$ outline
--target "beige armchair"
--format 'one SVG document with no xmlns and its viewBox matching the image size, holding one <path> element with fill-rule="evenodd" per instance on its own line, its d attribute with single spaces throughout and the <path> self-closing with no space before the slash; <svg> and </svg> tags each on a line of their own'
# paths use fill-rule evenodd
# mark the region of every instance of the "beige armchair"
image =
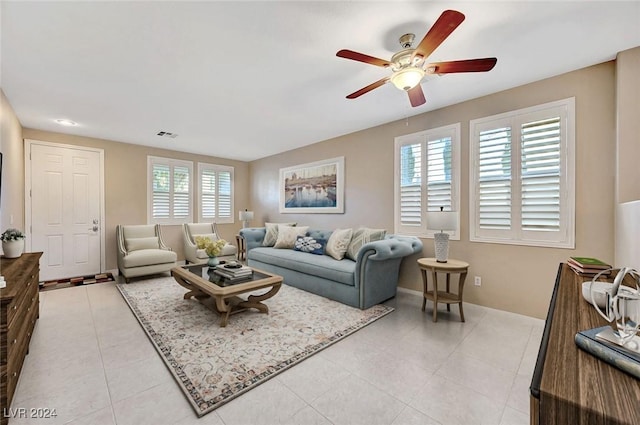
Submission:
<svg viewBox="0 0 640 425">
<path fill-rule="evenodd" d="M 126 282 L 128 283 L 130 278 L 140 276 L 166 272 L 172 268 L 177 266 L 177 254 L 167 247 L 162 239 L 161 230 L 160 225 L 118 225 L 116 228 L 116 233 L 118 248 L 118 265 L 119 273 L 124 276 Z"/>
<path fill-rule="evenodd" d="M 196 236 L 208 237 L 214 241 L 220 239 L 215 223 L 185 223 L 183 226 L 183 238 L 185 259 L 186 263 L 193 263 L 197 264 L 204 263 L 208 260 L 208 256 L 203 249 L 198 249 L 195 242 Z M 237 252 L 237 247 L 227 242 L 218 258 L 222 260 L 231 260 L 235 259 Z"/>
</svg>

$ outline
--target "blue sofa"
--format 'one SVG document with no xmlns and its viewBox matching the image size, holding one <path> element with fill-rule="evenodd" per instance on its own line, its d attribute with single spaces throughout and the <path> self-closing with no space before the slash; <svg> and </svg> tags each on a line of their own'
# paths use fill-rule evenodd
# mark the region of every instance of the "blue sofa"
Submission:
<svg viewBox="0 0 640 425">
<path fill-rule="evenodd" d="M 393 235 L 387 235 L 385 239 L 367 243 L 358 252 L 356 262 L 349 259 L 337 260 L 327 255 L 316 255 L 290 249 L 279 249 L 261 246 L 266 233 L 266 228 L 244 228 L 239 233 L 244 239 L 247 252 L 247 261 L 249 266 L 283 276 L 284 283 L 351 306 L 365 309 L 396 296 L 398 278 L 401 260 L 405 257 L 422 251 L 422 243 L 419 238 Z M 307 234 L 315 238 L 328 239 L 332 231 L 309 229 Z"/>
</svg>

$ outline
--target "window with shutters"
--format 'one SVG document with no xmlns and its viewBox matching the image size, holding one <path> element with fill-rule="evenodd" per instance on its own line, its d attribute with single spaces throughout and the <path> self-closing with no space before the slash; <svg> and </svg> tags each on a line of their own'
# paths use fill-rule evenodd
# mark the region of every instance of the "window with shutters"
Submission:
<svg viewBox="0 0 640 425">
<path fill-rule="evenodd" d="M 157 224 L 179 224 L 185 222 L 192 221 L 192 184 L 193 162 L 158 157 L 148 156 L 148 223 Z"/>
<path fill-rule="evenodd" d="M 395 138 L 395 233 L 428 237 L 432 237 L 435 230 L 429 229 L 425 214 L 429 211 L 439 211 L 441 207 L 446 211 L 459 211 L 460 154 L 460 123 Z M 459 240 L 459 230 L 449 233 L 451 239 Z"/>
<path fill-rule="evenodd" d="M 201 163 L 198 163 L 198 222 L 234 223 L 233 175 L 235 171 L 233 167 Z"/>
<path fill-rule="evenodd" d="M 470 121 L 470 151 L 471 173 L 470 208 L 470 241 L 567 248 L 575 248 L 575 196 L 574 157 L 575 99 L 571 98 L 495 116 Z"/>
</svg>

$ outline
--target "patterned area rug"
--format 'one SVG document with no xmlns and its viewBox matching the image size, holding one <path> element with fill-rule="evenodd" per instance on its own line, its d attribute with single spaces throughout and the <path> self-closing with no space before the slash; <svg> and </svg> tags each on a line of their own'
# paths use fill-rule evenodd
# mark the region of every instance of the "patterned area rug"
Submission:
<svg viewBox="0 0 640 425">
<path fill-rule="evenodd" d="M 195 410 L 198 416 L 202 416 L 310 356 L 393 311 L 392 307 L 378 305 L 362 311 L 286 285 L 272 298 L 265 301 L 269 308 L 269 315 L 251 310 L 232 315 L 226 328 L 219 327 L 219 316 L 194 299 L 183 300 L 186 290 L 169 277 L 134 282 L 117 286 Z"/>
<path fill-rule="evenodd" d="M 40 291 L 64 288 L 72 286 L 88 285 L 89 284 L 102 283 L 114 281 L 112 273 L 108 272 L 94 275 L 83 276 L 53 280 L 42 282 L 40 285 Z"/>
</svg>

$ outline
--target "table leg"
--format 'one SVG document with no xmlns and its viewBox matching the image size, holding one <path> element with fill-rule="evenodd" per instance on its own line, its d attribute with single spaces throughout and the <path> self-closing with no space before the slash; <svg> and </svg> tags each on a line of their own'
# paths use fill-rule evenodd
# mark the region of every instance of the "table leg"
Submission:
<svg viewBox="0 0 640 425">
<path fill-rule="evenodd" d="M 268 306 L 261 302 L 272 297 L 278 292 L 282 285 L 278 284 L 272 287 L 269 291 L 263 294 L 259 295 L 250 295 L 247 300 L 238 304 L 239 307 L 244 308 L 254 308 L 260 311 L 260 312 L 268 314 Z"/>
<path fill-rule="evenodd" d="M 450 273 L 446 273 L 446 292 L 449 293 L 450 293 Z M 450 311 L 450 303 L 447 303 L 446 307 L 448 312 Z"/>
<path fill-rule="evenodd" d="M 432 274 L 434 283 L 434 289 L 433 294 L 434 292 L 433 318 L 433 322 L 437 322 L 437 314 L 438 294 L 438 293 L 437 272 L 434 270 L 432 270 Z"/>
<path fill-rule="evenodd" d="M 463 309 L 463 289 L 467 273 L 466 271 L 462 273 L 461 272 L 459 279 L 459 300 L 460 298 L 459 306 L 460 314 L 462 323 L 463 322 L 465 322 L 464 314 Z"/>
<path fill-rule="evenodd" d="M 423 294 L 422 305 L 422 309 L 423 313 L 425 311 L 426 301 L 426 295 L 428 286 L 427 285 L 427 276 L 426 271 L 425 269 L 421 269 L 422 278 L 423 282 Z"/>
</svg>

